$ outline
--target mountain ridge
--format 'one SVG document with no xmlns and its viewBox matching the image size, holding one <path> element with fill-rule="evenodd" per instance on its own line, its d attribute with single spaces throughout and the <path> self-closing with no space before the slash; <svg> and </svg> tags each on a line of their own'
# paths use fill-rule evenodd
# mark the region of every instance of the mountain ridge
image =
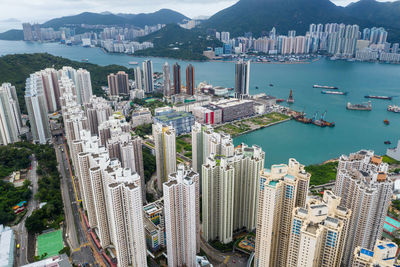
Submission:
<svg viewBox="0 0 400 267">
<path fill-rule="evenodd" d="M 242 35 L 246 32 L 251 32 L 257 36 L 263 31 L 269 31 L 272 27 L 276 27 L 277 31 L 282 34 L 286 34 L 288 30 L 295 30 L 300 34 L 304 34 L 308 29 L 310 23 L 334 23 L 357 24 L 361 27 L 384 27 L 388 29 L 389 33 L 389 37 L 393 40 L 400 40 L 400 1 L 392 2 L 378 2 L 375 0 L 362 0 L 358 2 L 350 4 L 345 7 L 337 6 L 329 0 L 241 0 L 233 5 L 216 13 L 201 25 L 199 26 L 204 29 L 212 28 L 218 31 L 229 31 L 233 37 Z M 386 16 L 383 14 L 391 14 L 391 16 Z"/>
<path fill-rule="evenodd" d="M 143 27 L 146 25 L 150 25 L 176 23 L 182 22 L 184 20 L 189 18 L 178 12 L 174 11 L 170 9 L 161 9 L 157 11 L 152 13 L 126 14 L 113 14 L 109 12 L 96 13 L 88 12 L 84 12 L 76 15 L 68 16 L 57 18 L 52 19 L 46 22 L 41 25 L 43 27 L 51 27 L 55 29 L 65 26 L 75 24 L 104 25 L 127 26 L 127 25 L 139 27 Z"/>
</svg>

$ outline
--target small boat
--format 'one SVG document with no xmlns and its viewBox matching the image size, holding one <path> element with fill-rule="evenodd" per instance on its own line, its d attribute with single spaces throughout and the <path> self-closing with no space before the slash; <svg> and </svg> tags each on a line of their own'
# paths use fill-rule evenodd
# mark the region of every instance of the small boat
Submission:
<svg viewBox="0 0 400 267">
<path fill-rule="evenodd" d="M 294 103 L 293 92 L 291 89 L 290 92 L 289 96 L 287 100 L 287 103 L 292 104 Z"/>
<path fill-rule="evenodd" d="M 329 86 L 317 85 L 313 85 L 313 88 L 317 88 L 328 89 L 338 89 L 338 87 L 333 86 Z"/>
<path fill-rule="evenodd" d="M 259 89 L 259 87 L 257 86 L 255 86 L 255 89 Z"/>
<path fill-rule="evenodd" d="M 393 105 L 389 105 L 387 108 L 387 109 L 389 112 L 400 113 L 400 106 Z"/>
<path fill-rule="evenodd" d="M 384 141 L 384 144 L 389 145 L 391 144 L 391 141 Z"/>
<path fill-rule="evenodd" d="M 138 62 L 134 61 L 131 61 L 127 64 L 132 65 L 138 65 Z"/>
<path fill-rule="evenodd" d="M 275 86 L 271 83 L 268 85 L 271 87 Z"/>
<path fill-rule="evenodd" d="M 285 99 L 277 99 L 276 102 L 278 103 L 285 102 Z"/>
<path fill-rule="evenodd" d="M 90 60 L 88 59 L 81 59 L 81 62 L 88 62 Z"/>
<path fill-rule="evenodd" d="M 388 100 L 392 100 L 392 96 L 382 96 L 368 95 L 363 96 L 366 98 L 375 99 Z"/>
<path fill-rule="evenodd" d="M 391 123 L 386 119 L 383 121 L 385 125 L 389 125 Z"/>
<path fill-rule="evenodd" d="M 347 95 L 347 92 L 335 91 L 329 91 L 325 90 L 320 92 L 323 94 L 327 94 L 340 95 Z"/>
</svg>

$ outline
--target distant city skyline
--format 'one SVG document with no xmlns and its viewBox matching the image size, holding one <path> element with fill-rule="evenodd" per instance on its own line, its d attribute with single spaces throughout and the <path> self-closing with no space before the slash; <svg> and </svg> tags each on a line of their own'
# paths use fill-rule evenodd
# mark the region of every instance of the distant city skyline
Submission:
<svg viewBox="0 0 400 267">
<path fill-rule="evenodd" d="M 108 11 L 114 13 L 130 13 L 134 14 L 141 13 L 151 13 L 163 8 L 168 8 L 181 13 L 191 18 L 195 18 L 199 16 L 211 16 L 220 11 L 238 2 L 237 0 L 150 0 L 145 2 L 136 0 L 132 1 L 118 0 L 111 2 L 103 0 L 57 0 L 53 1 L 49 0 L 40 0 L 36 1 L 22 0 L 16 2 L 12 0 L 1 0 L 3 11 L 8 16 L 0 21 L 0 29 L 4 30 L 8 24 L 14 28 L 17 25 L 18 21 L 23 22 L 41 23 L 54 18 L 65 16 L 75 15 L 84 12 L 94 12 L 99 13 Z M 345 6 L 352 2 L 358 2 L 353 0 L 330 0 L 335 4 L 341 6 Z M 377 0 L 381 2 L 391 2 L 396 0 Z"/>
</svg>

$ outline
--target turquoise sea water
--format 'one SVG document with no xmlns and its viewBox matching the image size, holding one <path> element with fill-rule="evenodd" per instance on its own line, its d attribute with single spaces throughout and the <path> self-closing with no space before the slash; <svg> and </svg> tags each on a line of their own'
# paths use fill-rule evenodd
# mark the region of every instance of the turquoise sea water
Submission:
<svg viewBox="0 0 400 267">
<path fill-rule="evenodd" d="M 364 96 L 369 94 L 378 95 L 400 96 L 400 65 L 335 61 L 323 59 L 310 64 L 251 64 L 251 94 L 264 92 L 282 98 L 287 98 L 290 89 L 293 89 L 295 102 L 292 106 L 295 110 L 305 111 L 309 117 L 316 112 L 322 113 L 327 110 L 326 120 L 336 122 L 336 128 L 321 128 L 311 125 L 306 125 L 293 121 L 287 122 L 257 131 L 235 138 L 235 145 L 244 142 L 250 145 L 257 144 L 263 147 L 267 155 L 266 166 L 276 163 L 286 163 L 289 157 L 294 157 L 303 164 L 317 163 L 362 149 L 373 149 L 379 154 L 384 154 L 387 147 L 383 142 L 389 139 L 394 145 L 400 137 L 400 114 L 391 113 L 386 111 L 387 105 L 392 104 L 400 105 L 400 97 L 395 97 L 392 101 L 372 100 L 373 110 L 369 112 L 365 111 L 348 111 L 345 107 L 347 102 L 358 103 L 366 101 Z M 92 63 L 103 65 L 116 64 L 127 66 L 129 61 L 136 61 L 140 63 L 145 59 L 119 54 L 107 54 L 96 48 L 68 47 L 53 43 L 44 44 L 20 42 L 0 41 L 0 55 L 20 53 L 46 52 L 75 60 L 88 59 Z M 184 69 L 189 63 L 194 64 L 196 83 L 207 80 L 210 84 L 230 87 L 234 87 L 234 63 L 224 62 L 198 62 L 178 61 Z M 321 89 L 312 88 L 313 84 L 338 86 L 340 90 L 349 92 L 347 96 L 326 95 L 320 94 Z M 167 60 L 171 65 L 177 60 L 158 58 L 151 58 L 155 71 L 161 71 L 162 64 Z M 389 119 L 390 125 L 384 125 L 383 119 Z M 274 87 L 268 87 L 271 82 Z M 261 88 L 256 91 L 255 86 Z"/>
</svg>

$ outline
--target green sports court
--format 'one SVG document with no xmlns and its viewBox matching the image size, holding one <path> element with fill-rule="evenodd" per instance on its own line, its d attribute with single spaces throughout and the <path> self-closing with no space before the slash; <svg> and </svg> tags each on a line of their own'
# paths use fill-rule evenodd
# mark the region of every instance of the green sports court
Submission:
<svg viewBox="0 0 400 267">
<path fill-rule="evenodd" d="M 64 247 L 62 235 L 62 230 L 57 230 L 51 232 L 42 234 L 38 236 L 37 241 L 37 247 L 38 255 L 39 257 L 45 253 L 47 253 L 47 255 L 45 258 L 51 257 L 57 255 L 60 250 Z"/>
</svg>

